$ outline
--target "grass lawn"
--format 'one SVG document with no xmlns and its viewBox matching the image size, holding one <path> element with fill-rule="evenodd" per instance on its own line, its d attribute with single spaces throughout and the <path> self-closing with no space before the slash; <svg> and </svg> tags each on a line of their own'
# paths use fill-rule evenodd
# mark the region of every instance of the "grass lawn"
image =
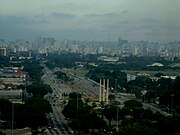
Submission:
<svg viewBox="0 0 180 135">
<path fill-rule="evenodd" d="M 85 75 L 85 74 L 89 71 L 84 68 L 77 68 L 75 69 L 67 69 L 66 73 L 70 73 L 70 72 L 74 74 L 75 74 L 80 77 L 84 77 Z"/>
</svg>

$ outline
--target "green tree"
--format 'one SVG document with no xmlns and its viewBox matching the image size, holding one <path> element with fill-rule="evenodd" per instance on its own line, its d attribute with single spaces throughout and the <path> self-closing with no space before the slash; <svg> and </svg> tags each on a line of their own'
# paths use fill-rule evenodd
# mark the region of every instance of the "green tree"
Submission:
<svg viewBox="0 0 180 135">
<path fill-rule="evenodd" d="M 0 56 L 0 68 L 6 66 L 10 65 L 9 64 L 9 58 L 5 56 Z"/>
<path fill-rule="evenodd" d="M 24 128 L 29 126 L 29 124 L 27 122 L 28 119 L 26 115 L 27 115 L 26 112 L 26 108 L 25 104 L 20 104 L 16 103 L 18 104 L 14 104 L 14 128 Z"/>
<path fill-rule="evenodd" d="M 166 118 L 161 118 L 163 119 L 158 120 L 155 125 L 156 125 L 156 127 L 161 134 L 164 135 L 173 135 L 174 133 L 174 126 L 171 120 Z"/>
<path fill-rule="evenodd" d="M 124 107 L 126 107 L 130 109 L 138 108 L 142 108 L 143 106 L 144 105 L 140 102 L 136 100 L 129 100 L 124 102 Z"/>
<path fill-rule="evenodd" d="M 115 99 L 115 95 L 111 94 L 109 96 L 109 100 L 112 101 L 116 100 Z"/>
<path fill-rule="evenodd" d="M 24 71 L 25 69 L 26 73 L 27 71 L 31 79 L 35 82 L 41 82 L 41 78 L 43 74 L 42 71 L 42 67 L 40 65 L 39 61 L 35 60 L 37 59 L 34 59 L 30 60 L 25 60 L 24 63 L 21 64 L 24 66 Z"/>
<path fill-rule="evenodd" d="M 9 101 L 5 99 L 0 99 L 0 118 L 1 120 L 10 121 L 11 119 L 12 105 L 13 104 Z"/>
<path fill-rule="evenodd" d="M 156 77 L 159 77 L 164 76 L 166 75 L 160 72 L 157 73 L 153 75 Z"/>
<path fill-rule="evenodd" d="M 26 114 L 24 114 L 26 119 L 25 119 L 29 127 L 31 127 L 33 129 L 37 129 L 38 127 L 45 126 L 49 123 L 48 122 L 46 115 L 47 114 L 53 111 L 52 110 L 50 103 L 48 101 L 41 97 L 34 97 L 36 98 L 29 99 L 25 104 L 24 113 Z"/>
<path fill-rule="evenodd" d="M 31 93 L 35 96 L 43 96 L 47 94 L 47 93 L 51 93 L 52 91 L 52 89 L 49 85 L 41 83 L 35 83 L 31 84 L 31 85 L 27 87 L 27 92 L 30 93 Z"/>
<path fill-rule="evenodd" d="M 137 77 L 135 80 L 135 84 L 140 87 L 143 88 L 148 88 L 152 86 L 153 84 L 152 80 L 148 77 L 144 76 L 139 76 L 141 77 Z"/>
<path fill-rule="evenodd" d="M 143 112 L 142 117 L 142 119 L 151 120 L 155 120 L 153 119 L 155 114 L 149 109 L 146 109 L 141 112 Z"/>
<path fill-rule="evenodd" d="M 26 88 L 26 86 L 21 84 L 22 85 L 17 86 L 17 89 L 20 89 L 25 90 Z"/>
<path fill-rule="evenodd" d="M 174 86 L 172 86 L 173 90 L 179 90 L 180 86 L 180 76 L 177 76 L 175 80 L 174 80 L 172 85 Z"/>
<path fill-rule="evenodd" d="M 132 119 L 133 119 L 135 123 L 139 123 L 139 122 L 142 118 L 142 117 L 144 110 L 143 108 L 133 108 L 132 112 L 131 113 Z"/>
<path fill-rule="evenodd" d="M 104 111 L 104 115 L 109 121 L 109 126 L 111 126 L 111 122 L 114 118 L 115 121 L 117 119 L 117 115 L 120 115 L 116 113 L 118 112 L 117 109 L 120 110 L 118 106 L 118 109 L 116 104 L 116 106 L 114 105 L 108 105 L 106 106 L 105 107 Z"/>
<path fill-rule="evenodd" d="M 70 99 L 74 99 L 75 100 L 83 98 L 82 97 L 82 95 L 78 93 L 74 92 L 72 93 L 70 93 L 69 96 Z"/>
<path fill-rule="evenodd" d="M 115 85 L 120 87 L 118 88 L 117 86 L 116 90 L 125 87 L 127 81 L 127 77 L 126 73 L 116 69 L 113 65 L 109 66 L 105 65 L 100 65 L 99 67 L 93 68 L 90 70 L 89 71 L 86 76 L 87 76 L 93 80 L 97 82 L 99 82 L 99 80 L 103 78 L 107 78 L 112 81 L 109 82 L 110 87 L 113 87 L 114 89 Z"/>
<path fill-rule="evenodd" d="M 53 74 L 57 75 L 58 78 L 66 82 L 69 80 L 68 75 L 67 77 L 66 73 L 59 71 L 58 71 Z"/>
<path fill-rule="evenodd" d="M 172 80 L 168 78 L 162 78 L 158 80 L 157 83 L 158 86 L 160 91 L 163 92 L 165 92 L 170 89 Z"/>
<path fill-rule="evenodd" d="M 6 135 L 6 134 L 0 131 L 0 135 Z"/>
<path fill-rule="evenodd" d="M 141 98 L 142 96 L 142 91 L 141 93 L 142 89 L 142 88 L 138 86 L 133 86 L 135 87 L 131 88 L 132 93 L 136 95 L 135 96 L 138 98 Z"/>
<path fill-rule="evenodd" d="M 137 125 L 130 125 L 122 127 L 119 129 L 119 133 L 117 134 L 122 135 L 160 135 L 158 131 L 157 130 L 150 127 L 148 127 Z"/>
<path fill-rule="evenodd" d="M 71 127 L 79 132 L 81 131 L 82 132 L 88 133 L 89 129 L 93 130 L 101 128 L 104 126 L 105 126 L 105 122 L 99 117 L 98 116 L 87 103 L 84 103 L 81 98 L 81 94 L 77 93 L 70 93 L 69 95 L 69 99 L 68 103 L 62 111 L 65 117 L 70 119 L 70 125 Z"/>
<path fill-rule="evenodd" d="M 84 114 L 79 117 L 79 125 L 80 129 L 86 131 L 87 134 L 88 132 L 91 128 L 92 132 L 96 129 L 100 129 L 104 127 L 106 126 L 104 125 L 106 125 L 104 120 L 103 120 L 99 117 L 98 117 L 96 113 L 90 112 L 88 114 L 88 112 Z"/>
<path fill-rule="evenodd" d="M 77 93 L 70 93 L 69 96 L 70 99 L 69 99 L 68 103 L 63 110 L 64 111 L 62 111 L 66 118 L 75 119 L 77 119 L 77 117 L 80 113 L 80 112 L 83 108 L 85 104 L 83 102 L 81 98 L 81 94 Z"/>
<path fill-rule="evenodd" d="M 127 116 L 131 114 L 130 109 L 126 107 L 121 107 L 123 108 L 119 110 L 120 114 L 119 113 L 119 117 L 122 121 L 125 117 L 126 116 Z"/>
</svg>

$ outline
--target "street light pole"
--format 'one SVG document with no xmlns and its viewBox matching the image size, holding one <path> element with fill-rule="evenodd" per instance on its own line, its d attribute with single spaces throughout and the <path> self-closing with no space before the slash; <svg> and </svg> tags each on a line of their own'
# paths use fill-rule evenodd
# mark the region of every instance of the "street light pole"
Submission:
<svg viewBox="0 0 180 135">
<path fill-rule="evenodd" d="M 79 106 L 78 99 L 79 101 L 78 97 L 79 99 L 78 94 L 77 92 L 77 98 L 76 96 L 77 100 L 77 131 L 79 135 L 79 125 L 78 114 Z"/>
<path fill-rule="evenodd" d="M 78 92 L 77 94 L 77 120 L 78 118 Z"/>
<path fill-rule="evenodd" d="M 118 116 L 119 111 L 118 106 L 118 102 L 117 104 L 117 124 L 116 122 L 117 126 L 116 124 L 117 128 L 117 132 L 118 130 L 118 123 L 119 125 L 118 120 L 119 119 Z M 117 93 L 118 93 L 116 87 L 117 83 L 117 79 L 115 79 L 115 93 Z M 116 94 L 116 95 L 117 95 L 118 94 Z"/>
<path fill-rule="evenodd" d="M 118 123 L 119 125 L 118 121 L 119 117 L 118 119 L 119 108 L 118 110 L 118 103 L 117 106 L 117 132 L 118 130 Z"/>
<path fill-rule="evenodd" d="M 11 127 L 12 125 L 12 130 L 11 134 L 13 135 L 14 134 L 13 131 L 14 117 L 14 103 L 12 101 L 12 119 L 11 123 L 12 121 L 11 125 L 12 123 Z"/>
<path fill-rule="evenodd" d="M 174 94 L 171 94 L 171 115 L 173 115 L 173 100 Z"/>
<path fill-rule="evenodd" d="M 116 89 L 117 91 L 116 87 L 117 83 L 117 79 L 115 79 L 115 92 L 117 92 Z"/>
</svg>

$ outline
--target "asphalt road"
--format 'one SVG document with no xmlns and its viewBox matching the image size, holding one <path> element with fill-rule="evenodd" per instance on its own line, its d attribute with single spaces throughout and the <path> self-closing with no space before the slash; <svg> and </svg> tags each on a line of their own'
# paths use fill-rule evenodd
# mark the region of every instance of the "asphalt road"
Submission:
<svg viewBox="0 0 180 135">
<path fill-rule="evenodd" d="M 53 78 L 54 76 L 52 71 L 45 67 L 43 71 L 44 73 L 44 77 L 43 75 L 42 79 L 46 85 L 47 84 L 50 85 L 53 90 L 53 93 L 49 94 L 48 94 L 44 97 L 51 103 L 53 111 L 53 113 L 51 113 L 49 117 L 50 117 L 52 124 L 52 126 L 47 129 L 47 133 L 50 135 L 73 135 L 73 132 L 69 127 L 62 113 L 61 102 L 60 98 L 62 98 L 62 92 L 61 87 L 60 87 L 55 83 Z"/>
</svg>

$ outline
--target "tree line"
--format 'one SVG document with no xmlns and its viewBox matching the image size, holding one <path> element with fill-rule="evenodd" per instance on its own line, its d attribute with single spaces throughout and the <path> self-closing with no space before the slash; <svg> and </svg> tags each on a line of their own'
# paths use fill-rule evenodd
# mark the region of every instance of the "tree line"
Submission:
<svg viewBox="0 0 180 135">
<path fill-rule="evenodd" d="M 149 109 L 144 109 L 142 103 L 136 100 L 128 100 L 124 102 L 124 106 L 121 108 L 119 103 L 110 101 L 109 105 L 102 102 L 98 106 L 95 102 L 90 106 L 88 101 L 83 99 L 82 95 L 78 93 L 69 93 L 69 100 L 62 111 L 65 117 L 68 119 L 69 125 L 77 134 L 85 134 L 100 135 L 104 134 L 127 135 L 172 135 L 179 132 L 179 128 L 180 120 L 177 120 L 177 116 L 170 117 L 166 117 L 158 112 L 153 112 Z M 112 120 L 116 122 L 115 124 L 112 124 Z M 106 122 L 108 119 L 108 123 Z M 116 124 L 118 121 L 118 125 Z"/>
</svg>

